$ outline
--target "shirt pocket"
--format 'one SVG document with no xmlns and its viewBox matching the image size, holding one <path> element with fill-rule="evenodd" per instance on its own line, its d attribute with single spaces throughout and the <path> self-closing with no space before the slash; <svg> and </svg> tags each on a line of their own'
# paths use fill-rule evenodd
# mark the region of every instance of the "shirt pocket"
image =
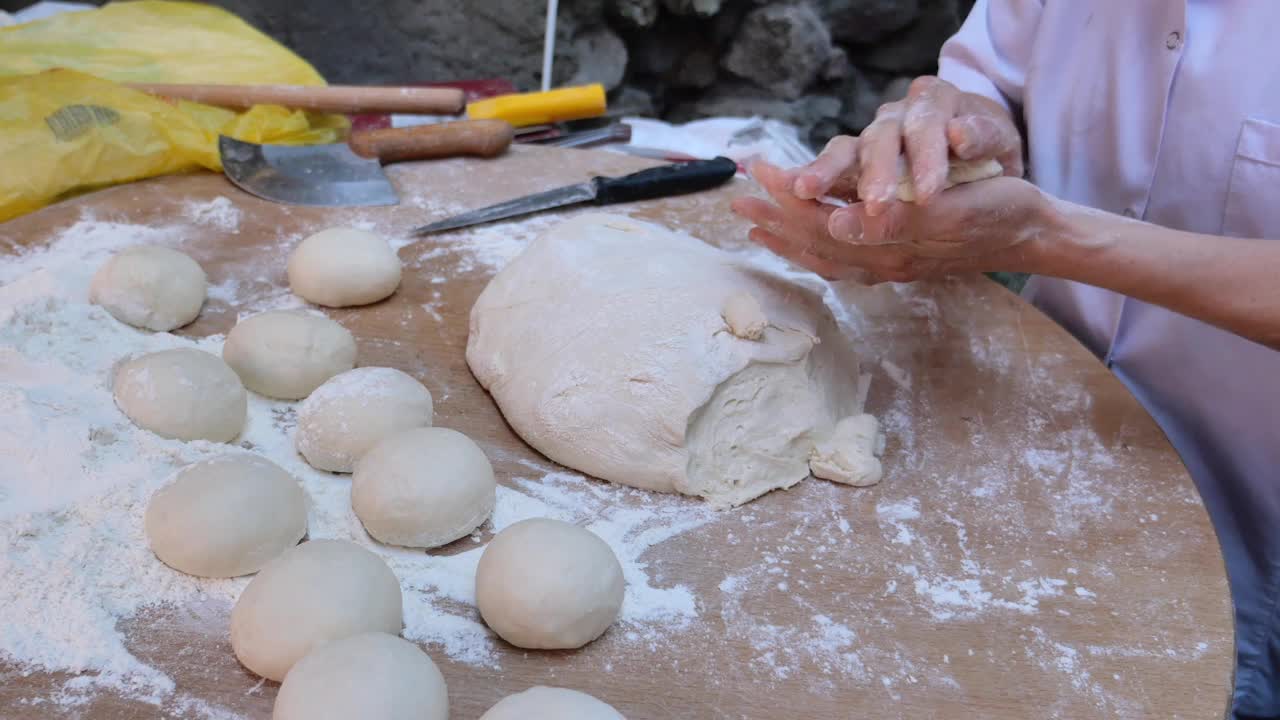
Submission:
<svg viewBox="0 0 1280 720">
<path fill-rule="evenodd" d="M 1249 117 L 1244 121 L 1232 166 L 1224 212 L 1222 231 L 1227 236 L 1258 238 L 1280 238 L 1280 124 Z"/>
</svg>

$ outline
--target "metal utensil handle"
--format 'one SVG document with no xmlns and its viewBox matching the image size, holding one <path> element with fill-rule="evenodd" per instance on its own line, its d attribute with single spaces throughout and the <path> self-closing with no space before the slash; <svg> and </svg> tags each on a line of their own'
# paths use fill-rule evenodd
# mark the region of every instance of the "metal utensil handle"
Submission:
<svg viewBox="0 0 1280 720">
<path fill-rule="evenodd" d="M 596 189 L 595 204 L 602 205 L 658 198 L 691 193 L 716 187 L 726 182 L 734 176 L 737 170 L 736 162 L 726 157 L 718 157 L 710 160 L 698 160 L 648 169 L 620 177 L 595 177 L 592 181 Z"/>
</svg>

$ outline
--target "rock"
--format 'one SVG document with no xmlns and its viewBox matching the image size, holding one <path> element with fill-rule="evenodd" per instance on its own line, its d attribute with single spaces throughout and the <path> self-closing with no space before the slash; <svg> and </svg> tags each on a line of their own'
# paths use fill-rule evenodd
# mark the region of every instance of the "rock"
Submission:
<svg viewBox="0 0 1280 720">
<path fill-rule="evenodd" d="M 521 90 L 535 89 L 539 86 L 545 16 L 545 5 L 514 0 L 388 0 L 368 5 L 366 13 L 344 10 L 344 16 L 354 20 L 364 14 L 379 14 L 391 18 L 394 29 L 388 36 L 368 39 L 364 44 L 347 42 L 339 36 L 330 37 L 331 53 L 339 52 L 348 57 L 361 55 L 352 48 L 401 46 L 411 54 L 412 79 L 422 80 L 496 77 L 509 79 Z M 558 17 L 555 68 L 555 83 L 564 83 L 577 73 L 577 58 L 571 41 L 579 28 L 599 23 L 599 19 L 579 15 L 576 5 L 562 3 Z"/>
<path fill-rule="evenodd" d="M 620 88 L 609 101 L 609 110 L 611 115 L 620 116 L 630 116 L 653 117 L 657 115 L 657 108 L 652 94 L 638 87 L 627 85 Z"/>
<path fill-rule="evenodd" d="M 823 80 L 830 81 L 840 80 L 846 77 L 851 71 L 851 65 L 847 54 L 844 49 L 837 47 L 833 47 L 832 52 L 825 63 L 820 75 Z"/>
<path fill-rule="evenodd" d="M 820 14 L 827 23 L 832 35 L 838 43 L 867 44 L 876 42 L 906 27 L 920 15 L 920 0 L 818 0 Z"/>
<path fill-rule="evenodd" d="M 921 12 L 919 18 L 907 28 L 857 53 L 855 57 L 856 64 L 897 74 L 926 74 L 935 71 L 939 52 L 943 43 L 959 29 L 962 19 L 958 0 L 921 0 Z"/>
<path fill-rule="evenodd" d="M 839 122 L 846 133 L 858 134 L 874 120 L 876 111 L 882 103 L 881 91 L 870 77 L 855 67 L 851 67 L 850 72 L 840 86 L 839 95 L 842 101 L 842 106 L 839 112 Z"/>
<path fill-rule="evenodd" d="M 725 69 L 787 99 L 797 99 L 818 76 L 832 53 L 831 39 L 826 27 L 813 9 L 806 4 L 790 5 L 766 5 L 748 13 L 721 64 Z"/>
<path fill-rule="evenodd" d="M 620 37 L 606 28 L 601 27 L 581 35 L 573 41 L 572 46 L 578 68 L 576 73 L 569 82 L 570 86 L 594 83 L 602 83 L 607 90 L 612 90 L 620 85 L 626 71 L 628 59 L 627 49 Z"/>
<path fill-rule="evenodd" d="M 699 46 L 690 50 L 673 69 L 669 76 L 669 82 L 673 87 L 684 88 L 706 88 L 715 84 L 719 73 L 717 61 L 714 51 L 704 46 Z"/>
<path fill-rule="evenodd" d="M 609 0 L 607 10 L 610 16 L 617 18 L 625 24 L 635 28 L 648 28 L 654 24 L 659 14 L 659 0 Z"/>
<path fill-rule="evenodd" d="M 721 8 L 722 0 L 663 0 L 663 4 L 667 10 L 676 15 L 698 15 L 706 17 L 715 15 Z"/>
<path fill-rule="evenodd" d="M 678 104 L 667 113 L 665 118 L 673 122 L 684 122 L 705 117 L 721 116 L 744 117 L 758 116 L 777 119 L 795 125 L 800 131 L 802 137 L 806 137 L 814 127 L 824 120 L 839 118 L 842 104 L 838 98 L 828 95 L 807 95 L 793 101 L 783 100 L 761 89 L 742 83 L 721 83 L 709 92 L 695 99 Z"/>
</svg>

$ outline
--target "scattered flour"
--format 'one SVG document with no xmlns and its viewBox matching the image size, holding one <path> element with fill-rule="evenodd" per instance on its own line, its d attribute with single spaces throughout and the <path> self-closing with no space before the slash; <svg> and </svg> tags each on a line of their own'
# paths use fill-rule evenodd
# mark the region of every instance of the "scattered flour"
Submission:
<svg viewBox="0 0 1280 720">
<path fill-rule="evenodd" d="M 227 451 L 227 445 L 167 440 L 135 427 L 114 405 L 110 389 L 113 368 L 122 357 L 173 347 L 195 347 L 219 353 L 221 335 L 194 341 L 167 333 L 144 333 L 121 324 L 86 299 L 89 277 L 109 252 L 139 242 L 176 245 L 183 228 L 151 228 L 85 219 L 69 227 L 52 245 L 0 262 L 0 391 L 0 539 L 0 657 L 27 669 L 76 673 L 53 697 L 29 699 L 31 704 L 77 705 L 105 689 L 160 705 L 180 716 L 227 717 L 225 712 L 176 691 L 173 680 L 132 653 L 123 625 L 148 607 L 206 602 L 229 607 L 248 579 L 202 580 L 173 571 L 156 560 L 148 548 L 141 523 L 148 497 L 182 466 Z M 501 487 L 493 520 L 465 542 L 476 545 L 454 555 L 430 554 L 373 543 L 350 510 L 350 479 L 313 470 L 292 450 L 296 404 L 250 395 L 249 420 L 238 444 L 267 456 L 300 479 L 310 496 L 309 537 L 354 539 L 382 555 L 400 578 L 405 593 L 406 637 L 431 644 L 456 661 L 498 666 L 497 640 L 480 622 L 473 609 L 473 574 L 486 537 L 517 520 L 548 515 L 584 524 L 609 542 L 622 562 L 628 586 L 620 622 L 626 633 L 646 643 L 678 631 L 698 616 L 698 605 L 689 587 L 660 583 L 649 575 L 645 550 L 719 517 L 697 503 L 615 487 L 556 471 L 514 479 L 515 489 Z M 217 201 L 190 213 L 193 222 L 231 222 Z M 212 296 L 231 302 L 240 290 L 230 280 L 215 286 Z M 280 305 L 294 304 L 291 294 L 274 296 Z M 259 305 L 270 305 L 271 297 L 258 295 Z"/>
</svg>

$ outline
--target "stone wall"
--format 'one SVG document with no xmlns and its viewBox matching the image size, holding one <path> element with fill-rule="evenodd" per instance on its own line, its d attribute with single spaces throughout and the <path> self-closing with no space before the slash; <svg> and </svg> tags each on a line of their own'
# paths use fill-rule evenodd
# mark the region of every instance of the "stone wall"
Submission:
<svg viewBox="0 0 1280 720">
<path fill-rule="evenodd" d="M 939 46 L 959 25 L 973 0 L 560 0 L 556 72 L 557 83 L 603 82 L 610 90 L 612 108 L 680 121 L 711 115 L 761 115 L 785 119 L 801 127 L 816 146 L 838 132 L 856 132 L 867 124 L 882 101 L 902 96 L 909 78 L 933 71 Z M 310 59 L 331 82 L 381 83 L 505 76 L 525 90 L 539 85 L 545 6 L 540 0 L 216 0 Z"/>
</svg>

